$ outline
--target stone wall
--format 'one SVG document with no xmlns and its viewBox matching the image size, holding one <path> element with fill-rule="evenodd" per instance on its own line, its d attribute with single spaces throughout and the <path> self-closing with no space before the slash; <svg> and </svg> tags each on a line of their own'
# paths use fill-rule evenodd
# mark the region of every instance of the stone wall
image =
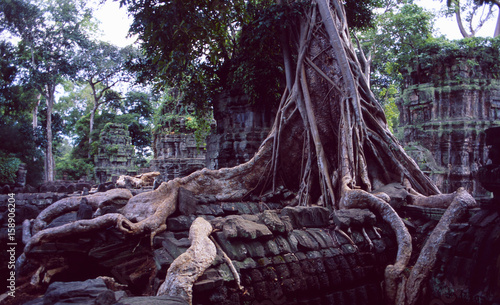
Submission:
<svg viewBox="0 0 500 305">
<path fill-rule="evenodd" d="M 486 188 L 494 193 L 494 197 L 482 204 L 480 209 L 470 217 L 467 217 L 458 223 L 450 225 L 450 230 L 445 237 L 445 241 L 438 251 L 436 266 L 433 270 L 428 286 L 429 295 L 427 297 L 429 304 L 443 304 L 469 305 L 500 304 L 500 239 L 500 127 L 486 129 L 486 143 L 489 149 L 489 164 L 479 169 L 479 178 Z"/>
<path fill-rule="evenodd" d="M 179 177 L 186 176 L 195 171 L 205 167 L 205 152 L 204 147 L 199 147 L 192 132 L 177 132 L 179 133 L 156 134 L 154 136 L 153 144 L 154 158 L 150 164 L 150 170 L 160 172 L 160 177 L 161 181 L 167 181 Z"/>
<path fill-rule="evenodd" d="M 133 157 L 135 153 L 134 148 L 131 143 L 131 138 L 127 127 L 122 124 L 107 124 L 100 134 L 100 142 L 97 155 L 95 157 L 95 172 L 96 178 L 100 183 L 104 183 L 112 179 L 113 176 L 117 177 L 121 175 L 136 175 L 137 173 L 134 166 Z"/>
<path fill-rule="evenodd" d="M 500 125 L 500 80 L 496 78 L 495 74 L 486 67 L 479 65 L 470 64 L 470 58 L 464 57 L 459 57 L 446 61 L 436 61 L 426 69 L 420 69 L 419 73 L 409 73 L 406 78 L 407 85 L 398 104 L 400 112 L 400 133 L 402 137 L 403 146 L 444 193 L 451 193 L 459 187 L 464 187 L 478 199 L 490 198 L 490 194 L 480 185 L 477 179 L 477 169 L 486 163 L 488 151 L 485 144 L 483 130 L 493 126 Z"/>
<path fill-rule="evenodd" d="M 272 126 L 275 115 L 271 109 L 271 106 L 259 106 L 250 104 L 248 98 L 244 94 L 228 93 L 222 93 L 214 100 L 214 115 L 217 125 L 207 140 L 207 167 L 211 169 L 216 169 L 235 166 L 250 160 L 268 134 Z"/>
<path fill-rule="evenodd" d="M 160 173 L 160 177 L 156 178 L 160 181 L 167 181 L 179 177 L 184 177 L 195 171 L 205 167 L 205 143 L 197 143 L 193 130 L 186 126 L 186 121 L 194 119 L 186 113 L 182 115 L 176 114 L 180 111 L 174 111 L 174 113 L 163 113 L 165 119 L 162 126 L 157 126 L 156 130 L 153 134 L 153 149 L 154 157 L 150 164 L 150 171 L 155 171 Z"/>
</svg>

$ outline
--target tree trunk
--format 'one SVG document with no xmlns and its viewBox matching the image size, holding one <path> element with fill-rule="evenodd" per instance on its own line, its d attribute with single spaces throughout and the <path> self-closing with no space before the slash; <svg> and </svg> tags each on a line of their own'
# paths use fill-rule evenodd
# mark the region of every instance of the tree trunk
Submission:
<svg viewBox="0 0 500 305">
<path fill-rule="evenodd" d="M 54 181 L 54 174 L 55 168 L 54 164 L 53 147 L 52 119 L 52 114 L 54 101 L 55 87 L 54 85 L 47 85 L 46 91 L 47 93 L 46 99 L 47 107 L 47 123 L 46 127 L 47 131 L 47 137 L 46 160 L 46 166 L 45 173 L 46 181 L 49 182 Z"/>
<path fill-rule="evenodd" d="M 463 38 L 472 37 L 474 36 L 474 33 L 469 34 L 465 28 L 463 24 L 463 22 L 461 18 L 461 11 L 458 3 L 456 3 L 455 6 L 455 13 L 456 19 L 460 32 L 463 37 Z"/>
<path fill-rule="evenodd" d="M 34 133 L 38 125 L 38 108 L 41 100 L 41 96 L 40 92 L 37 96 L 37 101 L 32 111 L 32 126 Z"/>
<path fill-rule="evenodd" d="M 97 100 L 94 104 L 90 114 L 89 131 L 88 137 L 89 137 L 88 141 L 89 145 L 88 157 L 90 160 L 91 154 L 92 135 L 94 125 L 95 115 L 96 112 L 98 107 Z"/>
</svg>

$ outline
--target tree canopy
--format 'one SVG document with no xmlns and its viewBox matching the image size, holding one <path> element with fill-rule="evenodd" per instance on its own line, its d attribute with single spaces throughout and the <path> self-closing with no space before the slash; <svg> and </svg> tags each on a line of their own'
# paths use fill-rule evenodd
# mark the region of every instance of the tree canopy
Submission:
<svg viewBox="0 0 500 305">
<path fill-rule="evenodd" d="M 135 67 L 140 71 L 148 71 L 147 75 L 143 73 L 141 79 L 145 81 L 151 81 L 166 87 L 177 87 L 183 91 L 186 102 L 195 104 L 199 108 L 203 108 L 212 101 L 214 95 L 222 90 L 241 90 L 250 97 L 254 103 L 278 103 L 283 87 L 284 72 L 281 43 L 288 43 L 279 39 L 280 35 L 294 28 L 305 7 L 309 5 L 308 1 L 291 1 L 285 5 L 269 0 L 237 1 L 199 1 L 125 0 L 120 2 L 127 6 L 134 19 L 130 32 L 139 35 L 142 47 L 146 56 L 145 60 Z M 366 27 L 370 25 L 373 17 L 372 9 L 380 4 L 374 0 L 354 1 L 346 1 L 346 8 L 350 27 Z"/>
</svg>

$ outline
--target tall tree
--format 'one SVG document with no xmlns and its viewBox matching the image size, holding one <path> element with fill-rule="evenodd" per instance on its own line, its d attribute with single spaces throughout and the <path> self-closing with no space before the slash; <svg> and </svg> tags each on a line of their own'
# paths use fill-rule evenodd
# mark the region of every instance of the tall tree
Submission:
<svg viewBox="0 0 500 305">
<path fill-rule="evenodd" d="M 78 74 L 80 81 L 87 83 L 90 87 L 92 91 L 92 98 L 91 103 L 89 133 L 91 134 L 94 129 L 94 122 L 96 113 L 100 106 L 107 102 L 113 101 L 110 98 L 106 99 L 105 94 L 114 87 L 122 82 L 127 82 L 131 80 L 131 76 L 126 69 L 126 64 L 132 56 L 138 56 L 138 53 L 130 46 L 122 49 L 105 42 L 91 42 L 86 48 L 82 49 L 78 56 L 78 60 L 80 67 Z M 92 142 L 92 138 L 89 134 L 89 146 Z"/>
<path fill-rule="evenodd" d="M 47 222 L 63 210 L 63 202 L 51 205 L 34 223 L 34 235 L 24 250 L 29 253 L 34 246 L 46 240 L 109 227 L 133 234 L 151 234 L 151 238 L 166 228 L 165 219 L 175 211 L 180 187 L 196 194 L 211 194 L 220 201 L 243 200 L 248 194 L 271 191 L 282 184 L 295 191 L 296 197 L 290 204 L 310 205 L 319 204 L 331 209 L 370 208 L 391 225 L 398 241 L 397 261 L 385 268 L 387 304 L 415 304 L 422 280 L 430 271 L 436 258 L 437 244 L 442 240 L 450 221 L 459 216 L 459 211 L 476 202 L 464 190 L 452 195 L 443 195 L 406 153 L 388 129 L 383 110 L 371 91 L 352 44 L 343 3 L 337 0 L 317 0 L 303 3 L 292 2 L 284 4 L 283 10 L 297 10 L 284 30 L 287 44 L 280 47 L 289 49 L 291 56 L 284 56 L 288 82 L 273 128 L 254 157 L 248 162 L 232 168 L 217 170 L 202 170 L 185 177 L 164 182 L 156 190 L 135 196 L 122 208 L 122 214 L 107 214 L 83 223 L 79 221 L 57 228 L 46 228 Z M 439 230 L 429 238 L 429 243 L 408 276 L 404 273 L 412 251 L 410 235 L 402 220 L 388 203 L 388 196 L 384 193 L 373 193 L 378 187 L 395 182 L 403 183 L 414 195 L 415 203 L 434 207 L 437 203 L 451 204 L 438 226 Z M 196 11 L 203 15 L 229 2 L 199 1 Z M 161 16 L 160 12 L 153 14 L 155 10 L 163 10 L 165 2 L 147 1 L 145 5 L 153 16 Z M 161 50 L 162 43 L 168 43 L 161 34 L 168 30 L 159 26 L 158 39 L 153 42 Z M 179 21 L 173 32 L 189 32 L 189 23 Z M 167 59 L 173 52 L 160 53 L 149 55 L 162 57 L 164 63 L 176 64 Z M 180 291 L 169 291 L 167 284 L 159 287 L 158 294 L 175 294 Z M 191 287 L 183 287 L 179 295 L 188 299 Z M 198 46 L 204 43 L 194 36 L 190 46 Z M 143 29 L 153 31 L 157 19 Z M 200 53 L 200 60 L 210 58 L 210 54 Z"/>
<path fill-rule="evenodd" d="M 85 7 L 85 1 L 75 0 L 68 1 L 64 0 L 38 1 L 18 0 L 3 2 L 4 15 L 9 30 L 21 39 L 19 47 L 24 56 L 22 66 L 26 71 L 25 75 L 45 99 L 47 106 L 47 137 L 46 160 L 46 181 L 54 181 L 54 162 L 53 151 L 52 114 L 56 93 L 56 88 L 61 82 L 64 77 L 71 77 L 75 75 L 77 66 L 75 62 L 77 47 L 86 41 L 85 31 L 85 25 L 89 23 L 90 17 L 90 10 Z"/>
<path fill-rule="evenodd" d="M 10 43 L 2 40 L 0 43 L 0 136 L 1 140 L 0 145 L 0 182 L 5 183 L 14 183 L 16 178 L 18 167 L 21 162 L 27 164 L 26 168 L 30 173 L 27 177 L 27 183 L 33 186 L 38 184 L 41 180 L 42 172 L 40 151 L 37 147 L 41 145 L 41 138 L 38 132 L 30 127 L 30 110 L 37 101 L 36 92 L 33 88 L 21 86 L 15 82 L 19 71 L 16 66 L 16 56 L 15 47 Z"/>
</svg>

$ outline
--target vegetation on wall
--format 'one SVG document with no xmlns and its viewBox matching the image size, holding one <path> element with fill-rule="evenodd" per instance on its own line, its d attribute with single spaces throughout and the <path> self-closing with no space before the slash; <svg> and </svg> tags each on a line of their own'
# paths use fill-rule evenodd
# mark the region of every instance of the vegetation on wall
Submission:
<svg viewBox="0 0 500 305">
<path fill-rule="evenodd" d="M 439 75 L 431 75 L 437 71 L 433 67 L 443 63 L 452 64 L 461 62 L 466 64 L 471 68 L 478 66 L 488 77 L 496 79 L 500 78 L 500 46 L 500 37 L 491 38 L 479 37 L 471 37 L 452 41 L 442 38 L 432 39 L 422 46 L 414 62 L 407 65 L 407 69 L 401 69 L 406 74 L 413 72 L 419 73 L 417 77 L 429 79 L 427 80 L 431 81 L 442 76 Z M 447 72 L 443 70 L 443 73 Z"/>
</svg>

